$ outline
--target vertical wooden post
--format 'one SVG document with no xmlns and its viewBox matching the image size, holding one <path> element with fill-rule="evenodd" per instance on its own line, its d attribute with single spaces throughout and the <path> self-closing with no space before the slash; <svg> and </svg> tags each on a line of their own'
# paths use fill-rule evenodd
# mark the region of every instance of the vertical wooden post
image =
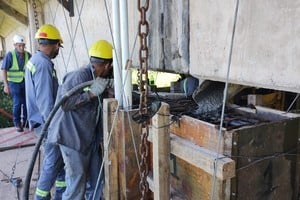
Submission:
<svg viewBox="0 0 300 200">
<path fill-rule="evenodd" d="M 170 150 L 170 134 L 169 127 L 170 123 L 169 112 L 169 105 L 163 102 L 161 107 L 157 113 L 152 119 L 153 147 L 153 170 L 154 196 L 154 200 L 163 200 L 170 199 L 170 168 L 169 164 Z"/>
<path fill-rule="evenodd" d="M 118 166 L 118 141 L 117 136 L 119 123 L 118 118 L 114 116 L 119 114 L 115 112 L 117 110 L 118 104 L 115 99 L 103 99 L 103 122 L 104 156 L 104 160 L 103 158 L 104 164 L 105 181 L 104 190 L 104 195 L 105 199 L 114 200 L 118 200 L 119 198 L 118 172 L 119 171 Z M 113 122 L 115 118 L 117 121 Z M 110 132 L 112 134 L 110 137 Z"/>
</svg>

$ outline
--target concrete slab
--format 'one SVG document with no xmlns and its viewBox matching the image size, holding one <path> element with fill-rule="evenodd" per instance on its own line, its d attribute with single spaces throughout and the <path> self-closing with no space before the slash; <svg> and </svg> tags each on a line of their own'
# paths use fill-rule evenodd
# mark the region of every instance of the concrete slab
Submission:
<svg viewBox="0 0 300 200">
<path fill-rule="evenodd" d="M 15 127 L 10 128 L 0 129 L 0 199 L 11 200 L 17 200 L 22 199 L 22 191 L 25 178 L 29 164 L 31 161 L 35 143 L 37 141 L 37 137 L 31 132 L 27 130 L 23 132 L 16 132 Z M 34 199 L 33 196 L 39 173 L 41 159 L 39 153 L 39 157 L 36 162 L 32 176 L 30 190 L 29 199 Z"/>
<path fill-rule="evenodd" d="M 23 186 L 28 167 L 31 160 L 32 154 L 34 148 L 32 145 L 31 147 L 27 147 L 4 151 L 0 152 L 0 156 L 1 160 L 0 165 L 0 199 L 11 200 L 21 199 Z M 30 194 L 29 199 L 33 199 L 33 196 L 39 172 L 40 161 L 37 161 L 32 175 L 30 190 Z M 19 187 L 13 184 L 14 182 L 21 181 Z M 14 180 L 12 183 L 10 179 Z"/>
</svg>

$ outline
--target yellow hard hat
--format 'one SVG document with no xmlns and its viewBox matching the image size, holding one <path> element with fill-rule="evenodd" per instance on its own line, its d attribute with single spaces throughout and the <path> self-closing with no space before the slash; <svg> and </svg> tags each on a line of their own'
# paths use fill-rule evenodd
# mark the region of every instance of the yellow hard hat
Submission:
<svg viewBox="0 0 300 200">
<path fill-rule="evenodd" d="M 104 40 L 99 40 L 92 44 L 92 45 L 89 50 L 89 55 L 90 57 L 94 57 L 104 59 L 112 59 L 113 57 L 113 48 L 111 44 L 108 41 Z"/>
<path fill-rule="evenodd" d="M 62 42 L 63 44 L 63 41 L 61 37 L 60 33 L 56 27 L 50 24 L 45 24 L 40 27 L 36 33 L 35 38 L 38 39 L 44 39 L 55 40 L 59 40 L 61 44 Z"/>
</svg>

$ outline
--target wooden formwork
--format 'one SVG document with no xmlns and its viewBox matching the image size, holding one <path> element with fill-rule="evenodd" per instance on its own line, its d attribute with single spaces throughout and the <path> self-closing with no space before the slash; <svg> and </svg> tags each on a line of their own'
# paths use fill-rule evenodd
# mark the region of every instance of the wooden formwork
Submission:
<svg viewBox="0 0 300 200">
<path fill-rule="evenodd" d="M 215 200 L 222 199 L 255 200 L 264 199 L 297 199 L 299 177 L 297 164 L 298 150 L 298 141 L 300 129 L 299 116 L 259 107 L 255 111 L 248 109 L 241 108 L 236 111 L 251 117 L 258 117 L 265 120 L 266 122 L 251 126 L 246 126 L 228 131 L 224 128 L 220 131 L 215 125 L 187 116 L 182 116 L 177 123 L 170 123 L 168 107 L 164 104 L 157 115 L 153 118 L 149 130 L 150 152 L 149 169 L 152 176 L 148 178 L 150 189 L 148 199 L 177 199 L 195 199 L 211 199 Z M 131 120 L 131 116 L 135 111 L 127 111 L 117 110 L 117 104 L 114 99 L 104 100 L 104 127 L 105 141 L 104 146 L 105 150 L 105 199 L 140 199 L 139 183 L 140 179 L 138 161 L 140 140 L 139 125 Z"/>
</svg>

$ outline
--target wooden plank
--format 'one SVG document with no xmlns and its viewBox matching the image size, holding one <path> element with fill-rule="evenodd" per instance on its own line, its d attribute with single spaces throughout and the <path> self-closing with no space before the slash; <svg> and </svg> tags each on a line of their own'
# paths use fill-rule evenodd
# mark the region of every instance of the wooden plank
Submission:
<svg viewBox="0 0 300 200">
<path fill-rule="evenodd" d="M 118 122 L 115 121 L 115 116 L 119 114 L 114 112 L 117 110 L 118 104 L 115 99 L 103 99 L 103 118 L 104 152 L 104 168 L 105 176 L 104 195 L 105 199 L 115 200 L 119 200 L 119 195 L 118 172 L 118 154 L 117 149 L 118 145 L 118 141 L 117 137 L 118 133 Z"/>
<path fill-rule="evenodd" d="M 195 166 L 203 170 L 211 175 L 215 174 L 217 178 L 223 180 L 231 178 L 235 176 L 235 162 L 231 159 L 220 154 L 219 155 L 215 152 L 208 150 L 193 143 L 183 139 L 171 133 L 171 153 L 178 157 Z"/>
<path fill-rule="evenodd" d="M 219 135 L 218 130 L 215 125 L 209 123 L 201 120 L 199 120 L 185 115 L 181 117 L 179 122 L 175 123 L 170 126 L 171 133 L 175 134 L 190 141 L 195 144 L 208 149 L 208 150 L 215 151 L 217 150 L 218 141 L 219 139 L 218 135 Z M 223 142 L 223 137 L 220 142 L 221 142 L 220 146 L 223 146 L 224 141 Z M 223 154 L 224 153 L 222 148 L 221 148 L 219 153 Z"/>
<path fill-rule="evenodd" d="M 169 113 L 169 105 L 165 103 L 162 103 L 161 107 L 156 115 L 152 119 L 152 126 L 153 152 L 153 174 L 154 192 L 154 200 L 163 200 L 170 199 L 170 165 L 169 167 L 170 148 L 169 125 L 170 124 Z"/>
<path fill-rule="evenodd" d="M 0 151 L 4 151 L 10 149 L 17 148 L 25 146 L 31 146 L 35 145 L 35 144 L 38 139 L 38 138 L 33 131 L 31 131 L 26 128 L 25 127 L 24 132 L 17 132 L 17 131 L 15 127 L 9 127 L 11 128 L 6 128 L 0 129 Z"/>
<path fill-rule="evenodd" d="M 139 199 L 140 195 L 139 184 L 140 178 L 138 162 L 137 157 L 139 160 L 139 146 L 141 142 L 139 128 L 140 124 L 138 124 L 131 119 L 132 114 L 138 110 L 131 111 L 121 110 L 120 113 L 120 132 L 118 136 L 119 144 L 120 144 L 118 149 L 119 153 L 119 185 L 120 195 L 119 199 Z"/>
<path fill-rule="evenodd" d="M 201 169 L 177 157 L 176 158 L 176 173 L 171 176 L 171 185 L 174 190 L 173 194 L 176 194 L 181 196 L 180 200 L 229 200 L 230 194 L 230 179 L 224 180 L 217 179 L 213 185 L 213 177 L 209 174 Z M 212 190 L 214 191 L 214 195 L 212 197 Z"/>
<path fill-rule="evenodd" d="M 213 174 L 216 173 L 216 177 L 222 180 L 224 180 L 235 176 L 235 161 L 221 154 L 218 155 L 216 152 L 208 150 L 176 135 L 171 133 L 170 136 L 171 141 L 170 142 L 171 148 L 170 153 L 190 164 L 194 165 L 196 167 L 201 169 L 211 175 L 215 175 Z M 149 141 L 153 142 L 153 136 L 152 132 L 153 132 L 152 128 L 149 135 Z M 218 167 L 214 168 L 215 162 L 218 158 L 217 166 Z"/>
<path fill-rule="evenodd" d="M 297 168 L 297 151 L 300 120 L 295 118 L 291 119 L 263 124 L 256 126 L 235 130 L 236 140 L 235 148 L 237 148 L 236 154 L 231 155 L 236 159 L 236 177 L 234 178 L 236 182 L 235 195 L 235 199 L 296 199 L 298 193 L 297 172 L 300 168 Z"/>
</svg>

